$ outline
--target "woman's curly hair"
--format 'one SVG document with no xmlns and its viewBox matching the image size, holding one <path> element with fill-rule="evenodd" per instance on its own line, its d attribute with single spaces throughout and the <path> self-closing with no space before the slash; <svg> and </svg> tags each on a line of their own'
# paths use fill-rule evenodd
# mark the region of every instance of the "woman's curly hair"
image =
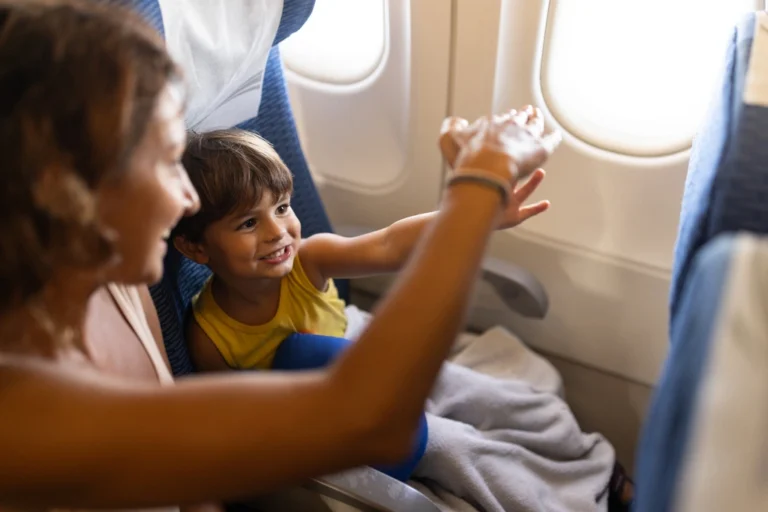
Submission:
<svg viewBox="0 0 768 512">
<path fill-rule="evenodd" d="M 51 277 L 54 265 L 91 266 L 105 263 L 112 255 L 111 243 L 96 223 L 94 190 L 102 180 L 113 179 L 125 171 L 130 155 L 143 136 L 160 93 L 169 82 L 179 79 L 179 72 L 166 51 L 163 39 L 133 11 L 87 0 L 0 0 L 0 251 L 0 309 L 23 304 L 40 291 Z"/>
</svg>

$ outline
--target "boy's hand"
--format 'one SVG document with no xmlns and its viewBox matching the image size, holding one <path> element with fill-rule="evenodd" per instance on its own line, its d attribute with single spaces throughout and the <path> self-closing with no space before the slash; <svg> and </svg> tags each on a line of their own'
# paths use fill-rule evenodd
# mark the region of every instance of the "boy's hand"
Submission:
<svg viewBox="0 0 768 512">
<path fill-rule="evenodd" d="M 530 205 L 523 205 L 530 195 L 534 192 L 545 177 L 545 173 L 543 169 L 536 169 L 526 183 L 518 187 L 510 197 L 509 204 L 504 212 L 498 229 L 506 229 L 514 227 L 532 217 L 547 210 L 550 205 L 549 201 L 543 200 Z"/>
</svg>

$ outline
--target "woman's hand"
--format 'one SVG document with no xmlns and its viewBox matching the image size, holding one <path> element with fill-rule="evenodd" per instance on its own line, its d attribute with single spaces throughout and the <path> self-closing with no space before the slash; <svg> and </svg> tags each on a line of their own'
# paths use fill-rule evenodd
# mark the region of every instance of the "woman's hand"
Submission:
<svg viewBox="0 0 768 512">
<path fill-rule="evenodd" d="M 534 216 L 547 210 L 551 204 L 547 201 L 540 201 L 532 205 L 522 206 L 544 179 L 545 172 L 537 167 L 546 160 L 562 139 L 557 131 L 544 136 L 544 123 L 540 110 L 527 105 L 522 111 L 512 110 L 502 115 L 481 118 L 470 125 L 464 118 L 452 117 L 445 120 L 442 127 L 439 142 L 442 153 L 448 164 L 458 174 L 471 174 L 476 170 L 492 173 L 510 184 L 512 192 L 499 225 L 499 229 L 511 228 Z M 530 176 L 530 180 L 517 188 L 518 182 Z"/>
<path fill-rule="evenodd" d="M 455 117 L 447 118 L 442 125 L 439 142 L 442 153 L 448 164 L 459 174 L 473 168 L 491 172 L 508 180 L 514 188 L 517 182 L 529 176 L 550 156 L 562 138 L 557 130 L 544 136 L 544 124 L 542 115 L 539 109 L 528 106 L 519 111 L 513 110 L 501 115 L 481 118 L 470 125 L 465 119 Z"/>
</svg>

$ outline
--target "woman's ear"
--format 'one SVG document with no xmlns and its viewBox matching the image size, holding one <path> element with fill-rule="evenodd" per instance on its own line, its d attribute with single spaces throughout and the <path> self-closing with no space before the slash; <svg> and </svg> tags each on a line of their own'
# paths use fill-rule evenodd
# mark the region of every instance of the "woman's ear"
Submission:
<svg viewBox="0 0 768 512">
<path fill-rule="evenodd" d="M 206 265 L 209 260 L 207 253 L 202 243 L 193 243 L 183 236 L 178 235 L 173 238 L 173 243 L 176 249 L 189 259 L 199 264 Z"/>
</svg>

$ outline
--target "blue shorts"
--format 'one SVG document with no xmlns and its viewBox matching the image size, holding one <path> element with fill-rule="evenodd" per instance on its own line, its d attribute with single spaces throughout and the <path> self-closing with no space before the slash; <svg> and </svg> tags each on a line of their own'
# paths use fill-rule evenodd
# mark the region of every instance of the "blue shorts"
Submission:
<svg viewBox="0 0 768 512">
<path fill-rule="evenodd" d="M 350 344 L 349 340 L 342 338 L 310 334 L 301 334 L 297 333 L 290 336 L 283 341 L 276 352 L 273 362 L 272 368 L 278 370 L 299 370 L 319 368 L 326 366 Z M 414 442 L 414 447 L 411 453 L 405 460 L 398 464 L 390 466 L 380 466 L 375 468 L 386 474 L 401 481 L 407 481 L 425 452 L 428 438 L 428 429 L 425 415 L 422 414 Z"/>
</svg>

